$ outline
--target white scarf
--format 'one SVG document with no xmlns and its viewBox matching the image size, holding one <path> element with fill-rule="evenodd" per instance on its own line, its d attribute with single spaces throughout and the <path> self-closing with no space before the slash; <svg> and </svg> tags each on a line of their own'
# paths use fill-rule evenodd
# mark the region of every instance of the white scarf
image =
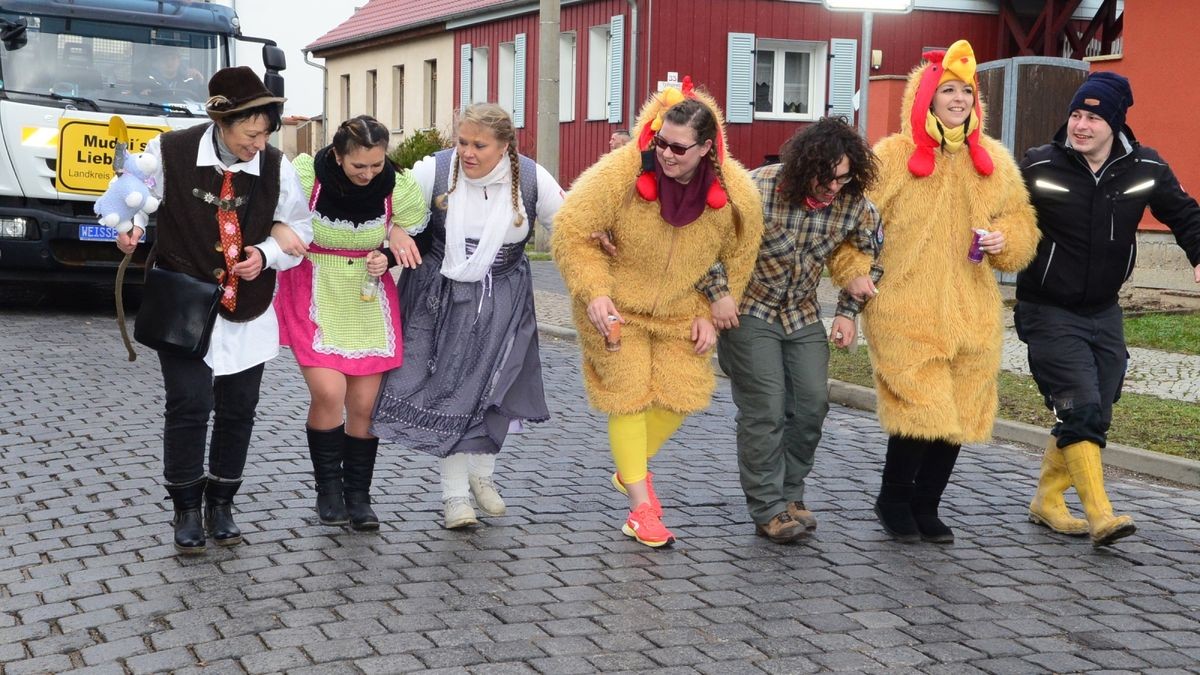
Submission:
<svg viewBox="0 0 1200 675">
<path fill-rule="evenodd" d="M 460 171 L 456 189 L 449 194 L 445 219 L 446 241 L 445 256 L 441 266 L 441 273 L 448 278 L 462 282 L 476 282 L 484 279 L 514 222 L 511 194 L 511 170 L 509 157 L 505 154 L 490 173 L 479 179 L 470 178 Z M 466 250 L 466 240 L 468 236 L 468 222 L 482 228 L 475 250 L 468 256 Z M 456 149 L 451 156 L 451 171 L 458 160 Z M 519 195 L 518 203 L 524 204 Z M 528 228 L 528 223 L 521 224 Z"/>
</svg>

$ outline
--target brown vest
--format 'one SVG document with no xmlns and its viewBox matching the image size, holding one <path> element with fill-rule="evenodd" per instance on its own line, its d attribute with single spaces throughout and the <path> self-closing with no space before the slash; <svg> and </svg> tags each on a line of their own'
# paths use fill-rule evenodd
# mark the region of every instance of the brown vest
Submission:
<svg viewBox="0 0 1200 675">
<path fill-rule="evenodd" d="M 193 195 L 194 187 L 219 197 L 224 175 L 211 166 L 196 166 L 197 152 L 207 126 L 202 124 L 188 129 L 164 133 L 161 137 L 161 152 L 164 171 L 163 202 L 157 213 L 156 241 L 154 247 L 157 265 L 169 270 L 182 272 L 201 279 L 219 281 L 225 270 L 225 260 L 221 249 L 216 207 Z M 234 196 L 249 196 L 249 202 L 237 209 L 244 247 L 256 244 L 269 237 L 280 192 L 280 169 L 282 153 L 268 144 L 260 156 L 260 175 L 256 177 L 244 171 L 233 175 Z M 220 314 L 230 321 L 245 322 L 256 318 L 269 308 L 275 288 L 276 271 L 266 268 L 252 281 L 240 280 L 238 286 L 237 309 L 232 313 L 221 304 Z"/>
</svg>

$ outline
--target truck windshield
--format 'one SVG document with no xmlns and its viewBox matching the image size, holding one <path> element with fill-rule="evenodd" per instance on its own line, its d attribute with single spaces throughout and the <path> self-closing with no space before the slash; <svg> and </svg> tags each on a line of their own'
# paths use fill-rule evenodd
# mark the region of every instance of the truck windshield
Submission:
<svg viewBox="0 0 1200 675">
<path fill-rule="evenodd" d="M 36 98 L 39 105 L 79 106 L 79 98 L 88 100 L 87 109 L 95 108 L 108 112 L 145 112 L 149 104 L 160 107 L 165 115 L 184 115 L 203 112 L 203 104 L 207 97 L 207 79 L 223 65 L 220 35 L 69 18 L 23 15 L 28 24 L 26 45 L 13 51 L 0 48 L 0 89 L 11 99 Z M 61 98 L 48 98 L 47 94 L 58 94 Z M 4 18 L 18 18 L 6 13 Z"/>
</svg>

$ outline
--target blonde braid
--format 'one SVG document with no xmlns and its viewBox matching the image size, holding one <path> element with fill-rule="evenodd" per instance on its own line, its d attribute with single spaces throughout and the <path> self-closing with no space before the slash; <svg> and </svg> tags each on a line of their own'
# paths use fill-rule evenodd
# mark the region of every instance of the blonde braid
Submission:
<svg viewBox="0 0 1200 675">
<path fill-rule="evenodd" d="M 520 163 L 518 154 L 513 144 L 509 143 L 508 151 L 511 167 L 511 188 L 512 206 L 515 214 L 514 223 L 514 227 L 519 227 L 524 223 L 525 217 L 524 209 L 519 196 L 520 176 Z"/>
<path fill-rule="evenodd" d="M 743 226 L 741 210 L 733 200 L 726 183 L 721 164 L 717 158 L 717 154 L 715 144 L 710 151 L 708 157 L 712 164 L 719 183 L 727 196 L 729 204 L 733 210 L 733 221 L 736 237 L 741 238 Z"/>
<path fill-rule="evenodd" d="M 447 209 L 449 195 L 455 191 L 457 184 L 461 159 L 455 153 L 455 162 L 452 168 L 452 173 L 450 185 L 448 191 L 436 197 L 434 202 L 436 207 L 444 211 Z"/>
</svg>

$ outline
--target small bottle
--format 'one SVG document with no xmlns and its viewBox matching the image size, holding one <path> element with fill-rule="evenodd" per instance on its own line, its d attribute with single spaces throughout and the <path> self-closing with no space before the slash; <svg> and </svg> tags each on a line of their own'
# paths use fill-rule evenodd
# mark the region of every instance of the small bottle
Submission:
<svg viewBox="0 0 1200 675">
<path fill-rule="evenodd" d="M 605 339 L 605 346 L 607 351 L 614 352 L 619 351 L 621 346 L 621 324 L 618 317 L 614 315 L 608 315 L 607 320 L 609 328 L 609 332 Z"/>
<path fill-rule="evenodd" d="M 377 301 L 380 289 L 380 277 L 373 277 L 368 275 L 361 288 L 360 297 L 361 301 L 366 302 Z"/>
<path fill-rule="evenodd" d="M 968 260 L 972 263 L 978 264 L 982 262 L 985 254 L 980 245 L 980 239 L 989 233 L 986 229 L 973 229 L 972 241 L 968 253 Z"/>
</svg>

